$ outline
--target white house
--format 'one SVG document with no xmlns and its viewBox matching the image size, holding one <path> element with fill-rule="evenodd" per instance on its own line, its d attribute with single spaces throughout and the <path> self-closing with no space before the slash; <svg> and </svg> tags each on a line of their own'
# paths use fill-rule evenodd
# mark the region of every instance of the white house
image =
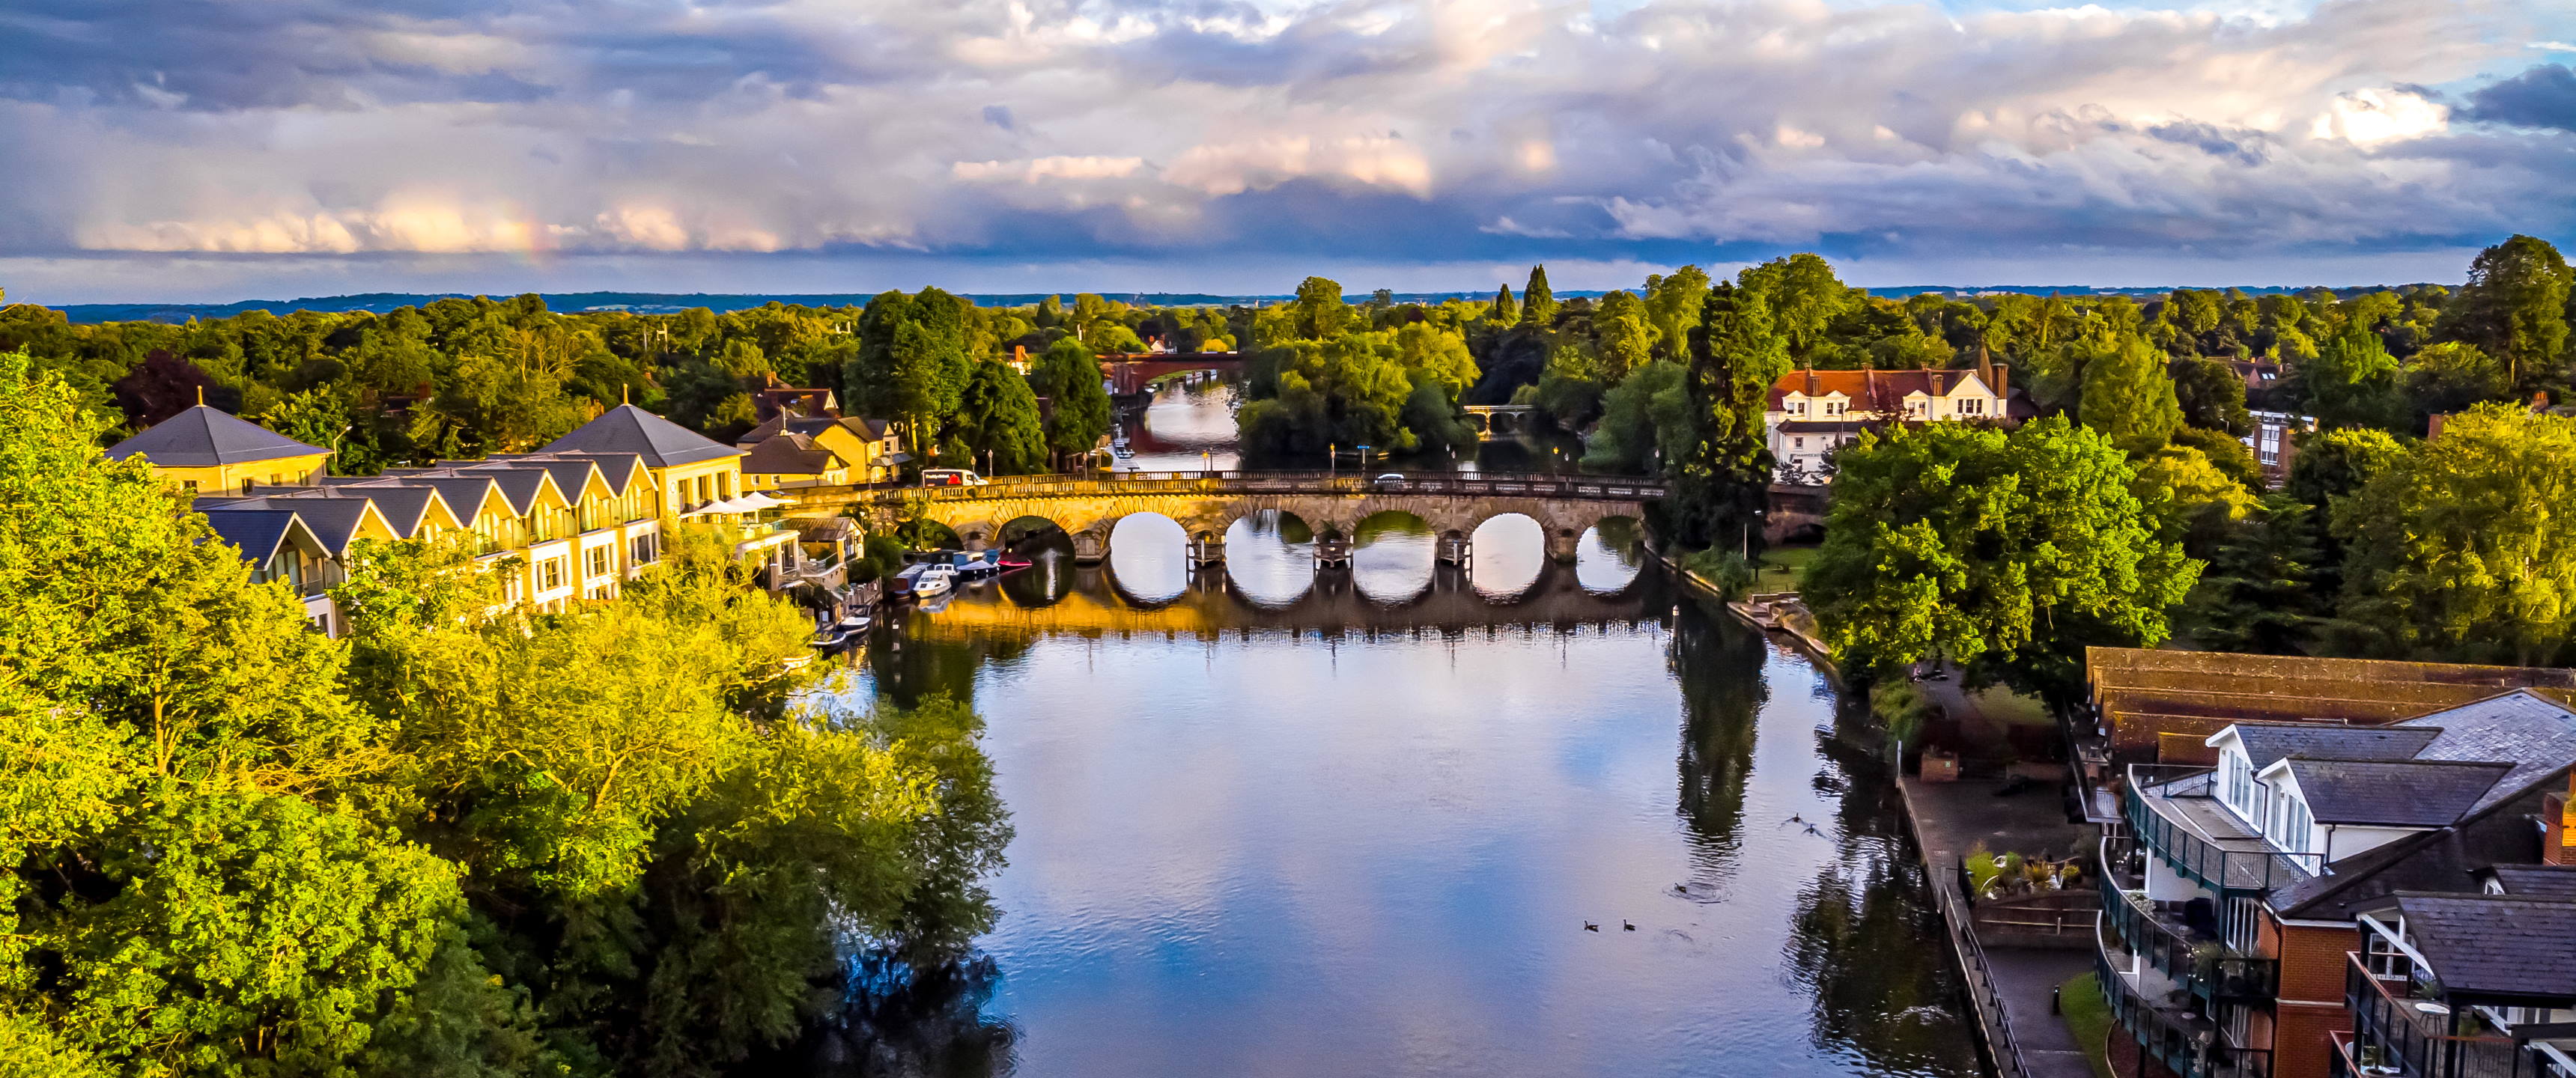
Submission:
<svg viewBox="0 0 2576 1078">
<path fill-rule="evenodd" d="M 1933 422 L 2009 419 L 2008 368 L 1988 366 L 1975 370 L 1805 370 L 1783 376 L 1772 386 L 1765 418 L 1771 448 L 1781 482 L 1818 482 L 1829 473 L 1830 453 L 1853 440 L 1866 425 L 1894 422 Z"/>
</svg>

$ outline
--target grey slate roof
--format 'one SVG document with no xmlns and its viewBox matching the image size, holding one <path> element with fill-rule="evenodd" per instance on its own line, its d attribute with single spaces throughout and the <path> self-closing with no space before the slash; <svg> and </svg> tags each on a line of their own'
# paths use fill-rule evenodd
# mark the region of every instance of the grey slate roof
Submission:
<svg viewBox="0 0 2576 1078">
<path fill-rule="evenodd" d="M 2576 902 L 2537 896 L 2431 895 L 2399 894 L 2397 904 L 2416 948 L 2430 961 L 2435 975 L 2449 993 L 2576 1002 Z"/>
<path fill-rule="evenodd" d="M 597 465 L 587 456 L 560 456 L 528 456 L 505 458 L 499 461 L 474 464 L 475 470 L 502 467 L 534 468 L 543 470 L 551 477 L 556 487 L 568 501 L 579 503 Z"/>
<path fill-rule="evenodd" d="M 273 558 L 298 518 L 292 510 L 261 508 L 234 508 L 218 506 L 202 510 L 215 535 L 238 549 L 245 561 L 256 567 L 264 565 Z"/>
<path fill-rule="evenodd" d="M 2479 811 L 2519 793 L 2553 773 L 2564 772 L 2576 761 L 2576 712 L 2529 689 L 2520 690 L 2399 723 L 2398 727 L 2439 729 L 2441 734 L 2416 758 L 2426 760 L 2508 761 L 2513 769 L 2487 792 L 2470 811 Z"/>
<path fill-rule="evenodd" d="M 2417 727 L 2383 727 L 2369 728 L 2280 723 L 2241 723 L 2234 726 L 2257 772 L 2287 756 L 2302 755 L 2324 759 L 2353 760 L 2412 760 L 2438 737 L 2440 730 Z"/>
<path fill-rule="evenodd" d="M 290 509 L 333 557 L 345 556 L 372 502 L 366 499 L 334 497 L 317 494 L 297 497 L 276 497 L 264 499 L 271 508 Z"/>
<path fill-rule="evenodd" d="M 399 536 L 406 539 L 415 537 L 426 518 L 426 510 L 434 501 L 443 502 L 436 488 L 419 484 L 377 480 L 361 484 L 336 483 L 326 486 L 333 496 L 366 499 L 374 503 L 388 525 Z"/>
<path fill-rule="evenodd" d="M 189 408 L 107 450 L 110 459 L 123 460 L 140 452 L 154 465 L 166 467 L 206 467 L 326 453 L 324 449 L 302 443 L 201 403 Z"/>
<path fill-rule="evenodd" d="M 474 475 L 488 475 L 501 490 L 516 515 L 525 516 L 535 508 L 537 498 L 552 480 L 545 469 L 533 467 L 476 467 L 459 469 Z"/>
<path fill-rule="evenodd" d="M 2576 866 L 2552 865 L 2497 865 L 2488 870 L 2508 894 L 2576 899 Z"/>
<path fill-rule="evenodd" d="M 836 454 L 814 445 L 810 438 L 795 434 L 779 434 L 756 444 L 742 462 L 742 470 L 747 473 L 815 475 L 831 468 L 838 459 Z"/>
<path fill-rule="evenodd" d="M 717 443 L 630 403 L 610 410 L 576 430 L 541 448 L 542 452 L 634 453 L 654 467 L 665 467 L 740 456 L 744 451 Z"/>
<path fill-rule="evenodd" d="M 2286 762 L 2315 820 L 2320 823 L 2424 827 L 2446 826 L 2463 817 L 2514 765 L 2504 762 L 2384 760 L 2321 760 L 2292 755 Z"/>
</svg>

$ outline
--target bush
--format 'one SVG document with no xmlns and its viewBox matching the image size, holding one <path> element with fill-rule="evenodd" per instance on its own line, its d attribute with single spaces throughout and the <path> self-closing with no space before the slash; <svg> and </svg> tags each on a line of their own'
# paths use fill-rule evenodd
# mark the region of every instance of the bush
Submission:
<svg viewBox="0 0 2576 1078">
<path fill-rule="evenodd" d="M 1754 567 L 1734 550 L 1705 549 L 1687 555 L 1680 561 L 1685 570 L 1699 576 L 1715 588 L 1726 601 L 1735 601 L 1743 598 L 1749 593 L 1755 578 Z"/>
<path fill-rule="evenodd" d="M 1872 714 L 1877 717 L 1890 736 L 1904 743 L 1918 743 L 1926 725 L 1940 710 L 1913 682 L 1896 679 L 1883 679 L 1869 689 L 1869 700 Z"/>
</svg>

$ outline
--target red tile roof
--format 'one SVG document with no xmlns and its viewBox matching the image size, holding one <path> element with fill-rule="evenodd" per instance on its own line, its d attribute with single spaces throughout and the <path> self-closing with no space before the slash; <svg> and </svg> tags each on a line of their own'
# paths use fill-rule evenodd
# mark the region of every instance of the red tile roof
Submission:
<svg viewBox="0 0 2576 1078">
<path fill-rule="evenodd" d="M 1851 400 L 1854 411 L 1899 412 L 1904 397 L 1918 391 L 1934 396 L 1944 395 L 1975 372 L 1968 370 L 1819 370 L 1793 372 L 1778 379 L 1769 392 L 1768 405 L 1771 410 L 1781 410 L 1787 394 L 1799 391 L 1814 399 L 1840 393 Z"/>
</svg>

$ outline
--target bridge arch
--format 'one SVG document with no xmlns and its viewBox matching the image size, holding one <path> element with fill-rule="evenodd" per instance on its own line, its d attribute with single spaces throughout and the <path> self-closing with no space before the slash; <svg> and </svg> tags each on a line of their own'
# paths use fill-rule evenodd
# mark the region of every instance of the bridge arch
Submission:
<svg viewBox="0 0 2576 1078">
<path fill-rule="evenodd" d="M 1182 557 L 1157 557 L 1161 547 L 1170 547 L 1173 555 L 1185 554 L 1192 534 L 1188 526 L 1161 512 L 1142 510 L 1123 514 L 1109 525 L 1108 556 L 1109 577 L 1121 596 L 1150 607 L 1175 601 L 1188 589 L 1189 570 Z"/>
</svg>

